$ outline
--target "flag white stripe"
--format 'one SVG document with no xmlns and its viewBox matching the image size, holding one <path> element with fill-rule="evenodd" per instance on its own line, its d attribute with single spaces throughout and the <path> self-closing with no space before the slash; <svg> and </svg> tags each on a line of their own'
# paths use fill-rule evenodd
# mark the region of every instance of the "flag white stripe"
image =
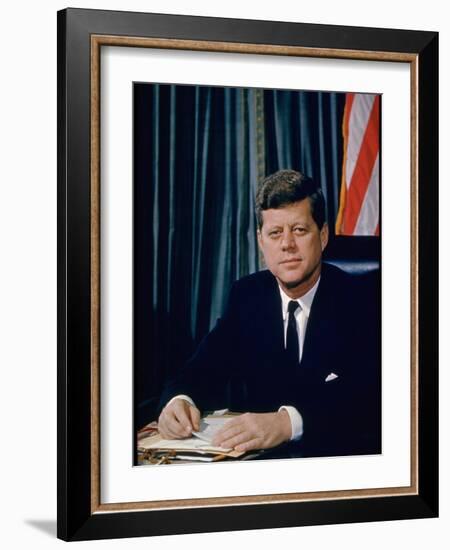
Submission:
<svg viewBox="0 0 450 550">
<path fill-rule="evenodd" d="M 346 185 L 348 190 L 356 166 L 359 154 L 366 130 L 375 99 L 375 95 L 371 94 L 356 94 L 353 101 L 349 121 L 349 132 L 347 145 L 346 168 Z"/>
<path fill-rule="evenodd" d="M 374 164 L 374 165 L 369 183 L 354 231 L 354 235 L 374 235 L 378 223 L 379 215 L 378 208 L 379 186 L 379 153 Z"/>
</svg>

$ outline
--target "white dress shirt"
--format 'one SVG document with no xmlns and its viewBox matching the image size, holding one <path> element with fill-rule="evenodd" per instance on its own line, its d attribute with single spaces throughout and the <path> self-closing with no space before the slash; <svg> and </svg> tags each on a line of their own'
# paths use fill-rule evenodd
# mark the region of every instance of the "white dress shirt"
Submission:
<svg viewBox="0 0 450 550">
<path fill-rule="evenodd" d="M 299 363 L 302 357 L 304 340 L 308 321 L 311 307 L 320 280 L 320 276 L 318 280 L 315 284 L 305 295 L 296 300 L 300 307 L 295 311 L 294 316 L 296 320 L 297 328 L 297 333 L 299 341 Z M 292 431 L 291 440 L 300 439 L 303 433 L 303 420 L 301 415 L 295 407 L 291 406 L 282 406 L 279 410 L 286 410 L 290 418 Z M 288 310 L 288 304 L 292 299 L 279 287 L 282 305 L 282 315 L 284 326 L 284 342 L 286 348 L 287 331 L 289 315 Z"/>
<path fill-rule="evenodd" d="M 320 276 L 318 280 L 315 284 L 305 295 L 296 300 L 300 306 L 294 314 L 297 324 L 297 332 L 299 340 L 299 363 L 301 360 L 305 334 L 311 306 L 320 280 Z M 285 409 L 290 418 L 292 431 L 291 440 L 295 440 L 300 439 L 303 434 L 303 420 L 301 415 L 295 407 L 291 406 L 280 406 L 279 411 Z M 284 342 L 286 348 L 286 343 L 288 320 L 288 305 L 291 300 L 279 286 L 282 306 L 282 315 L 284 326 Z M 178 398 L 188 401 L 191 405 L 195 406 L 193 400 L 188 395 L 177 395 L 170 400 L 167 405 Z"/>
</svg>

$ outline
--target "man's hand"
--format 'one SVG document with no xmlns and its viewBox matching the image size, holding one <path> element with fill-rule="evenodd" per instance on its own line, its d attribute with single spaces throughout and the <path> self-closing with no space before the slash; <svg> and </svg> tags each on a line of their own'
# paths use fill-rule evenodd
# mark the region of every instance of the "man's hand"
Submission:
<svg viewBox="0 0 450 550">
<path fill-rule="evenodd" d="M 246 413 L 227 422 L 216 435 L 212 443 L 216 446 L 220 446 L 226 448 L 233 448 L 238 451 L 247 451 L 255 449 L 265 449 L 274 447 L 290 439 L 292 432 L 290 419 L 286 410 L 282 410 L 274 413 Z"/>
<path fill-rule="evenodd" d="M 167 405 L 162 411 L 158 420 L 158 429 L 163 438 L 168 439 L 180 439 L 190 437 L 193 430 L 199 430 L 200 424 L 200 411 L 185 400 L 180 398 L 177 398 Z"/>
</svg>

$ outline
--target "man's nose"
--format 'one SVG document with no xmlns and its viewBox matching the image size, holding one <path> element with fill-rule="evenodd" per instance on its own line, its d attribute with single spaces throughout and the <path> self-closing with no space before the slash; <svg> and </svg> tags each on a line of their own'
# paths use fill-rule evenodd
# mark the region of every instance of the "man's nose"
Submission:
<svg viewBox="0 0 450 550">
<path fill-rule="evenodd" d="M 293 233 L 289 230 L 285 231 L 284 231 L 282 236 L 281 245 L 283 250 L 290 250 L 295 248 L 296 244 L 295 239 Z"/>
</svg>

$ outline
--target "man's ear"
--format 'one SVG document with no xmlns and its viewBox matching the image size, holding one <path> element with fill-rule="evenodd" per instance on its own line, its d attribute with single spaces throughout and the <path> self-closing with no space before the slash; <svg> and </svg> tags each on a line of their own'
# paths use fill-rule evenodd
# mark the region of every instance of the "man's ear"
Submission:
<svg viewBox="0 0 450 550">
<path fill-rule="evenodd" d="M 259 227 L 257 230 L 257 238 L 259 247 L 262 248 L 262 237 L 261 230 Z"/>
<path fill-rule="evenodd" d="M 328 243 L 329 233 L 329 228 L 327 223 L 325 222 L 320 231 L 320 236 L 322 252 L 324 250 Z"/>
</svg>

